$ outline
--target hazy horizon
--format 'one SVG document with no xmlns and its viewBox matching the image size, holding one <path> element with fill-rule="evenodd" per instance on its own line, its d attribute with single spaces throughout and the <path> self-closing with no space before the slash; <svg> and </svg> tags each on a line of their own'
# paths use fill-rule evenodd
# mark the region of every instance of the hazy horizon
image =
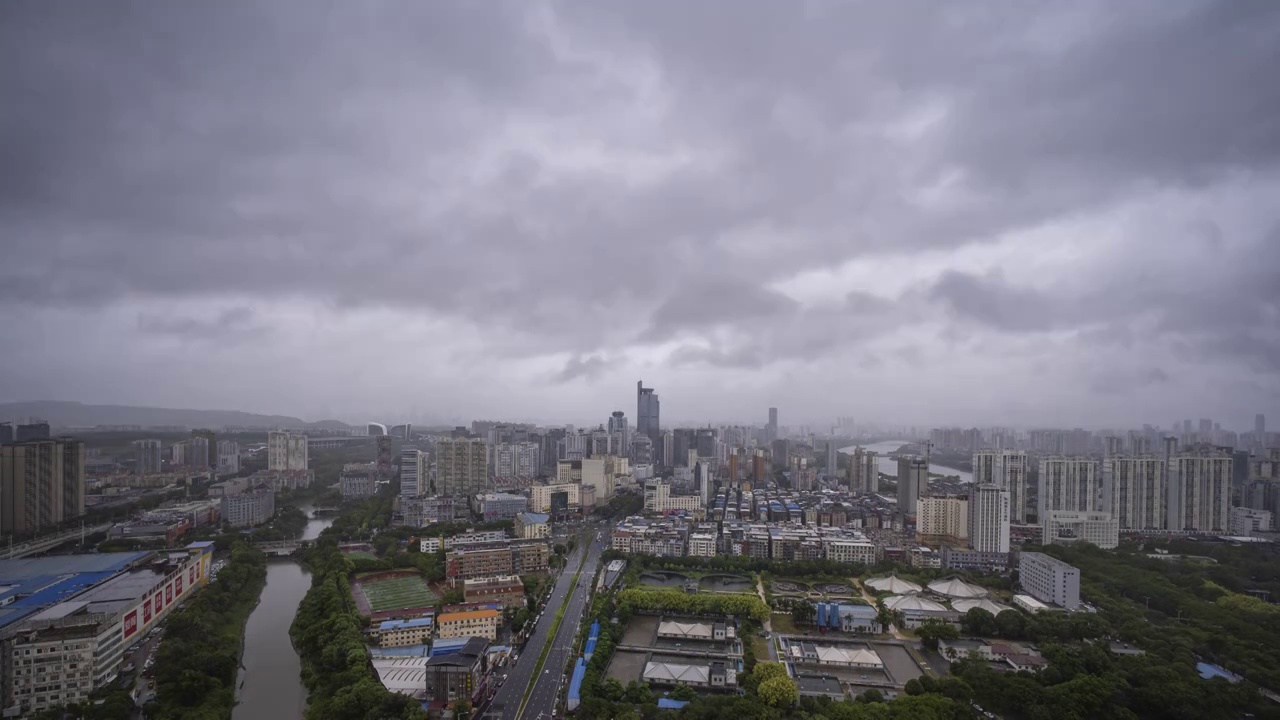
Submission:
<svg viewBox="0 0 1280 720">
<path fill-rule="evenodd" d="M 784 425 L 828 426 L 839 415 L 896 426 L 1130 427 L 1206 417 L 1245 431 L 1259 411 L 1280 419 L 1280 89 L 1280 4 L 1240 2 L 931 3 L 616 2 L 440 3 L 81 3 L 56 1 L 0 3 L 0 223 L 0 401 L 44 399 L 176 408 L 226 408 L 359 423 L 378 418 L 603 418 L 620 408 L 634 421 L 636 379 L 659 392 L 664 424 L 734 418 L 761 424 L 769 406 L 780 407 Z"/>
</svg>

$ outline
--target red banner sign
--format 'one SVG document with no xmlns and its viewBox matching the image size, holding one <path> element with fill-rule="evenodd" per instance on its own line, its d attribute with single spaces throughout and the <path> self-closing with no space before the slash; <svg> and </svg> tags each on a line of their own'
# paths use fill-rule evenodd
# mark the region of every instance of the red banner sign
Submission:
<svg viewBox="0 0 1280 720">
<path fill-rule="evenodd" d="M 175 595 L 181 596 L 183 589 L 183 577 L 179 574 L 176 579 L 175 588 Z"/>
<path fill-rule="evenodd" d="M 166 606 L 172 603 L 174 594 L 173 590 L 174 590 L 172 583 L 165 586 L 165 602 Z"/>
<path fill-rule="evenodd" d="M 127 640 L 138 632 L 138 612 L 134 610 L 125 615 L 123 622 L 123 637 Z"/>
<path fill-rule="evenodd" d="M 152 616 L 152 603 L 150 598 L 147 598 L 142 605 L 143 615 L 143 624 L 150 623 Z"/>
</svg>

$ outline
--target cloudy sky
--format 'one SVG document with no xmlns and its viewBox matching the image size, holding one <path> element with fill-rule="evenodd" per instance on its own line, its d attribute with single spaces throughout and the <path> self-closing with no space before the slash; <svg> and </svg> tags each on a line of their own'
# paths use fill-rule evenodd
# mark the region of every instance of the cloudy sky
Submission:
<svg viewBox="0 0 1280 720">
<path fill-rule="evenodd" d="M 275 412 L 358 421 L 487 417 L 598 420 L 615 408 L 634 416 L 634 381 L 659 388 L 665 420 L 763 420 L 767 405 L 781 406 L 784 422 L 829 423 L 837 414 L 884 422 L 1094 426 L 1211 417 L 1243 430 L 1257 411 L 1280 415 L 1280 2 L 1107 2 L 581 2 L 163 2 L 12 0 L 0 8 L 0 401 L 44 399 Z"/>
</svg>

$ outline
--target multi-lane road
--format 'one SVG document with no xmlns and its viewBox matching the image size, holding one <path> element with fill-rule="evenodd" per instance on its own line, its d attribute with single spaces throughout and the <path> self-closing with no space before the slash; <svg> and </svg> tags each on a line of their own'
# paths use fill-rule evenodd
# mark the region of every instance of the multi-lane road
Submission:
<svg viewBox="0 0 1280 720">
<path fill-rule="evenodd" d="M 603 542 L 595 539 L 600 527 L 591 525 L 578 537 L 578 546 L 568 558 L 567 565 L 557 579 L 552 592 L 535 626 L 533 634 L 519 653 L 519 659 L 507 672 L 507 677 L 488 706 L 485 716 L 507 720 L 550 720 L 562 685 L 567 682 L 564 670 L 577 632 L 587 608 L 588 592 L 603 550 Z M 552 647 L 538 678 L 532 677 L 537 661 L 549 641 Z M 563 604 L 566 610 L 555 638 L 548 638 L 556 614 Z M 535 683 L 524 711 L 520 714 L 520 705 L 531 682 Z M 581 562 L 580 578 L 575 587 L 574 580 Z M 582 562 L 585 553 L 586 563 Z"/>
</svg>

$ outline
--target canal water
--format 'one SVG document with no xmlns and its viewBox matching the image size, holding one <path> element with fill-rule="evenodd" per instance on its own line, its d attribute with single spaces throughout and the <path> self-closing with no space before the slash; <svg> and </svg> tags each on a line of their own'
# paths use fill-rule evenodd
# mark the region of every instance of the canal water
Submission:
<svg viewBox="0 0 1280 720">
<path fill-rule="evenodd" d="M 889 453 L 896 453 L 908 441 L 886 441 L 863 446 L 865 450 L 875 451 L 878 455 L 877 461 L 879 472 L 896 478 L 898 471 L 896 459 L 888 457 Z M 933 463 L 930 468 L 930 472 L 948 475 L 958 475 L 960 483 L 972 483 L 972 473 L 970 472 Z M 841 452 L 852 453 L 856 446 L 841 448 Z"/>
<path fill-rule="evenodd" d="M 307 692 L 300 679 L 301 665 L 290 639 L 289 630 L 300 602 L 310 587 L 310 575 L 295 560 L 269 559 L 266 584 L 259 601 L 246 624 L 244 655 L 240 677 L 239 700 L 233 711 L 233 720 L 293 720 L 302 718 L 306 706 Z M 304 530 L 303 539 L 314 539 L 333 522 L 332 518 L 311 518 Z M 305 510 L 309 515 L 312 509 L 306 506 Z"/>
</svg>

